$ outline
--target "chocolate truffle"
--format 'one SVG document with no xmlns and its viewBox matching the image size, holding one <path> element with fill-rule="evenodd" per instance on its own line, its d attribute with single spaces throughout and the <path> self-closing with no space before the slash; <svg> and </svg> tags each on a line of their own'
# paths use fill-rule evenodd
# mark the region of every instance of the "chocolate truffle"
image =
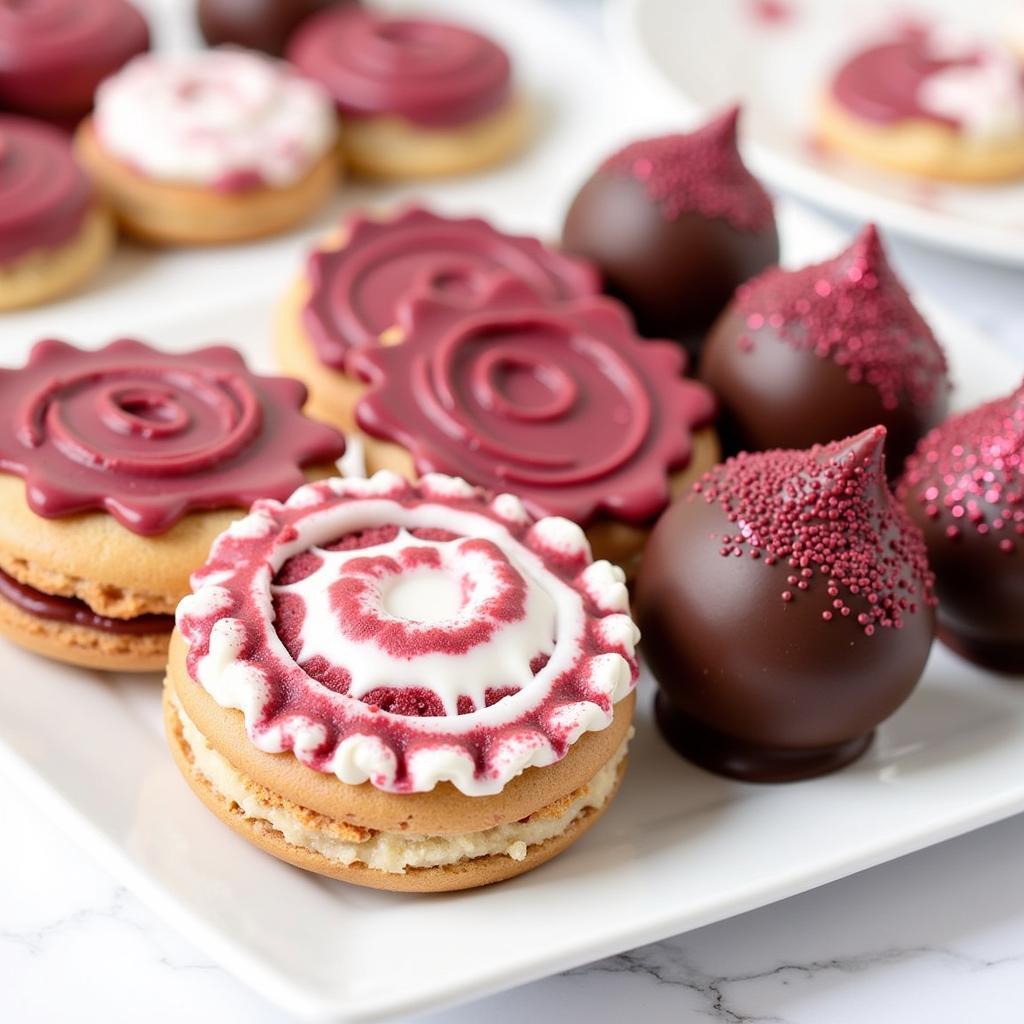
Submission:
<svg viewBox="0 0 1024 1024">
<path fill-rule="evenodd" d="M 898 491 L 912 518 L 922 528 L 937 583 L 939 636 L 947 645 L 973 661 L 999 671 L 1024 672 L 1024 384 L 1011 395 L 952 417 L 925 437 L 908 461 Z"/>
<path fill-rule="evenodd" d="M 807 447 L 883 424 L 888 431 L 887 450 L 889 473 L 895 477 L 918 440 L 946 416 L 949 390 L 946 362 L 940 346 L 888 264 L 876 228 L 868 224 L 850 246 L 833 259 L 794 271 L 774 267 L 738 289 L 735 298 L 711 331 L 702 353 L 698 374 L 720 398 L 723 446 L 726 452 Z"/>
<path fill-rule="evenodd" d="M 908 698 L 927 661 L 934 628 L 934 598 L 923 538 L 888 488 L 884 470 L 885 429 L 879 426 L 846 440 L 805 449 L 739 455 L 710 471 L 662 517 L 651 536 L 639 574 L 636 605 L 647 660 L 659 683 L 658 722 L 669 741 L 688 758 L 716 772 L 751 781 L 785 781 L 823 774 L 850 762 L 868 747 L 874 728 Z"/>
<path fill-rule="evenodd" d="M 287 41 L 299 23 L 314 13 L 340 2 L 340 0 L 198 0 L 197 12 L 202 35 L 209 45 L 234 44 L 279 56 L 283 54 Z"/>
<path fill-rule="evenodd" d="M 742 163 L 736 144 L 737 107 L 694 132 L 637 141 L 609 157 L 579 191 L 568 212 L 563 231 L 564 248 L 594 261 L 603 272 L 607 291 L 630 305 L 642 334 L 695 343 L 727 303 L 738 285 L 778 260 L 778 240 L 771 199 Z"/>
</svg>

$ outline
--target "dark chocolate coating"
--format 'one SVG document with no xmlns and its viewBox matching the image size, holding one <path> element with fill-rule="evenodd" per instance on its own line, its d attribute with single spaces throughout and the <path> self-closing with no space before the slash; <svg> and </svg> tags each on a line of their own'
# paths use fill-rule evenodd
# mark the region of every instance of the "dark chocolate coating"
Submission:
<svg viewBox="0 0 1024 1024">
<path fill-rule="evenodd" d="M 904 461 L 924 434 L 943 420 L 947 414 L 948 391 L 938 387 L 932 404 L 925 409 L 905 400 L 892 410 L 885 407 L 877 389 L 869 383 L 850 381 L 844 367 L 805 348 L 796 348 L 769 326 L 754 331 L 746 327 L 735 305 L 730 306 L 711 330 L 701 354 L 697 374 L 716 394 L 720 403 L 719 432 L 725 454 L 781 448 L 798 449 L 853 435 L 880 423 L 887 428 L 887 473 L 890 478 L 898 477 Z M 755 343 L 747 350 L 738 343 L 744 335 Z"/>
<path fill-rule="evenodd" d="M 338 0 L 198 0 L 197 14 L 202 35 L 209 45 L 233 44 L 279 56 L 283 54 L 287 41 L 300 22 L 315 13 L 340 1 Z"/>
<path fill-rule="evenodd" d="M 738 285 L 778 261 L 779 243 L 774 223 L 762 231 L 740 231 L 725 220 L 686 212 L 673 219 L 667 218 L 647 194 L 643 184 L 628 176 L 599 171 L 581 188 L 567 215 L 563 232 L 563 248 L 596 263 L 603 274 L 606 291 L 625 302 L 634 313 L 640 332 L 646 336 L 674 338 L 695 349 L 704 332 L 726 305 Z"/>
<path fill-rule="evenodd" d="M 970 525 L 959 524 L 944 510 L 933 519 L 928 516 L 922 503 L 909 495 L 904 503 L 911 517 L 924 534 L 930 564 L 935 575 L 939 606 L 938 616 L 939 638 L 959 654 L 987 668 L 1010 673 L 1024 673 L 1024 545 L 1018 542 L 1010 553 L 1000 549 L 997 536 L 980 533 Z M 947 528 L 955 524 L 961 527 L 956 537 L 948 537 Z M 997 508 L 988 507 L 989 518 L 1000 514 Z"/>
<path fill-rule="evenodd" d="M 719 505 L 685 497 L 675 502 L 655 527 L 643 558 L 634 605 L 645 657 L 660 685 L 659 722 L 667 738 L 686 756 L 715 771 L 749 781 L 782 781 L 808 777 L 838 768 L 866 749 L 872 730 L 908 698 L 927 661 L 934 628 L 934 613 L 918 593 L 918 611 L 907 616 L 902 629 L 884 628 L 868 637 L 855 618 L 869 607 L 863 598 L 850 597 L 852 615 L 823 622 L 821 592 L 798 593 L 788 605 L 780 599 L 790 567 L 781 561 L 774 565 L 747 557 L 723 557 L 713 534 L 736 532 Z"/>
</svg>

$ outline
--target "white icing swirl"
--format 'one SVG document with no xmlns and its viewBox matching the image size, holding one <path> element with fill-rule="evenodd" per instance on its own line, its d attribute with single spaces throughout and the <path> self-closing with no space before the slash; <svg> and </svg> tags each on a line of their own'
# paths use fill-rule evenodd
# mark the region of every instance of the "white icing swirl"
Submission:
<svg viewBox="0 0 1024 1024">
<path fill-rule="evenodd" d="M 284 63 L 244 50 L 227 49 L 182 53 L 141 54 L 98 88 L 93 122 L 100 142 L 110 153 L 144 175 L 160 181 L 232 189 L 263 185 L 286 187 L 301 179 L 334 143 L 337 129 L 333 104 L 319 85 L 299 75 Z"/>
<path fill-rule="evenodd" d="M 939 60 L 970 61 L 953 65 L 926 77 L 918 89 L 918 103 L 934 115 L 956 121 L 967 135 L 981 140 L 999 139 L 1024 133 L 1024 83 L 1020 66 L 1010 51 L 989 40 L 982 40 L 957 26 L 944 25 L 933 28 L 926 41 L 929 54 Z"/>
</svg>

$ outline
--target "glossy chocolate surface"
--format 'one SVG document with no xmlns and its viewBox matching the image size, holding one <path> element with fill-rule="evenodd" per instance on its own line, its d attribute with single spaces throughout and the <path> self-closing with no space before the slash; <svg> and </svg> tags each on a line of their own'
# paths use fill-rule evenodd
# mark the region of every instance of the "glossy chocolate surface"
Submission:
<svg viewBox="0 0 1024 1024">
<path fill-rule="evenodd" d="M 917 441 L 946 415 L 949 391 L 945 359 L 936 340 L 886 262 L 876 231 L 870 226 L 837 258 L 795 271 L 773 268 L 744 286 L 711 331 L 702 352 L 697 374 L 716 392 L 721 402 L 720 433 L 726 453 L 807 447 L 882 424 L 889 432 L 886 446 L 888 471 L 894 478 Z"/>
<path fill-rule="evenodd" d="M 694 343 L 728 302 L 737 286 L 778 260 L 779 248 L 771 201 L 761 186 L 744 168 L 736 147 L 736 111 L 732 111 L 694 133 L 644 140 L 613 154 L 579 191 L 568 212 L 562 235 L 566 250 L 594 260 L 603 274 L 606 290 L 631 307 L 642 334 L 663 336 Z"/>
<path fill-rule="evenodd" d="M 889 493 L 882 470 L 882 429 L 814 451 L 743 456 L 711 472 L 691 495 L 675 502 L 657 524 L 645 553 L 634 601 L 646 656 L 660 686 L 659 721 L 667 738 L 688 757 L 717 772 L 754 781 L 777 781 L 805 777 L 838 767 L 865 749 L 872 730 L 906 699 L 924 669 L 935 625 L 922 540 Z"/>
<path fill-rule="evenodd" d="M 955 416 L 927 436 L 909 460 L 898 490 L 911 517 L 923 530 L 939 598 L 939 637 L 961 655 L 986 667 L 1014 673 L 1024 672 L 1024 385 L 1010 395 Z"/>
<path fill-rule="evenodd" d="M 231 44 L 262 51 L 275 56 L 281 56 L 293 32 L 303 20 L 317 12 L 341 2 L 355 3 L 355 0 L 198 0 L 197 15 L 203 37 L 210 46 Z"/>
</svg>

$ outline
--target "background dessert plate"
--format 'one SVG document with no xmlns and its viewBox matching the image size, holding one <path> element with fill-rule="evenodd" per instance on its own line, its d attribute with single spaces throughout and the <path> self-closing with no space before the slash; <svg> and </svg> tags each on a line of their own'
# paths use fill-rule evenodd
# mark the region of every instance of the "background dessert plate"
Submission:
<svg viewBox="0 0 1024 1024">
<path fill-rule="evenodd" d="M 883 0 L 721 0 L 715 3 L 680 3 L 676 0 L 608 0 L 608 38 L 632 85 L 635 103 L 646 108 L 645 116 L 665 126 L 694 122 L 738 99 L 744 103 L 743 135 L 750 167 L 770 184 L 849 217 L 870 219 L 925 243 L 986 259 L 1024 267 L 1024 183 L 973 186 L 916 180 L 862 166 L 820 151 L 813 142 L 812 121 L 817 97 L 844 56 L 873 26 L 889 24 L 894 14 L 909 11 L 936 18 L 949 18 L 989 34 L 1019 30 L 1020 6 L 1015 0 L 985 0 L 969 5 L 956 0 L 910 0 L 897 6 Z M 701 46 L 681 46 L 680 40 L 701 39 Z"/>
<path fill-rule="evenodd" d="M 984 674 L 936 645 L 921 687 L 882 730 L 866 758 L 834 776 L 784 787 L 747 786 L 708 775 L 679 759 L 656 733 L 651 714 L 652 681 L 642 677 L 635 744 L 622 793 L 600 824 L 566 856 L 522 878 L 475 893 L 416 898 L 367 891 L 303 874 L 252 849 L 195 801 L 168 756 L 160 726 L 159 677 L 106 677 L 49 663 L 5 645 L 2 654 L 7 685 L 0 687 L 0 769 L 55 815 L 71 835 L 200 947 L 274 1002 L 302 1018 L 358 1021 L 450 1004 L 529 980 L 759 906 L 1024 810 L 1024 705 L 1017 680 Z M 944 311 L 922 306 L 950 355 L 958 408 L 1006 391 L 1023 369 Z M 268 363 L 270 296 L 208 316 L 153 328 L 152 342 L 183 349 L 221 324 L 245 341 L 256 365 Z M 841 244 L 833 232 L 808 215 L 783 207 L 781 221 L 785 258 L 791 265 L 823 257 Z"/>
</svg>

